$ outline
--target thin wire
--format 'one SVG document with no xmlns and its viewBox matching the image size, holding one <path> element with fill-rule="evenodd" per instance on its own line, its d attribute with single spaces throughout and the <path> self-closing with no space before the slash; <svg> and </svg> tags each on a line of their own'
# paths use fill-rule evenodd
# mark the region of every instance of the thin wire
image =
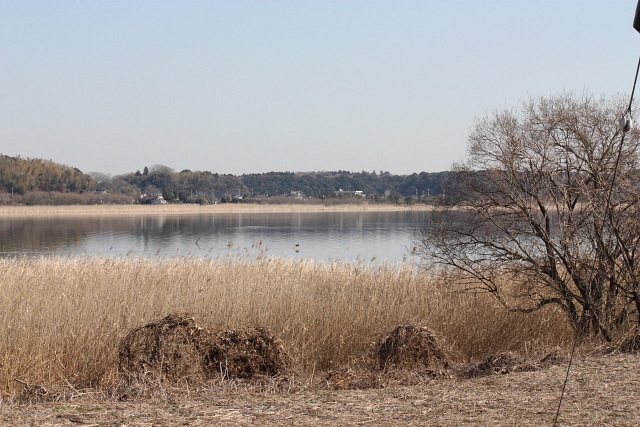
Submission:
<svg viewBox="0 0 640 427">
<path fill-rule="evenodd" d="M 606 203 L 606 208 L 605 212 L 610 221 L 612 216 L 610 209 L 610 202 L 616 178 L 625 138 L 627 132 L 623 127 L 622 132 L 623 132 L 617 154 L 612 178 Z M 575 351 L 578 339 L 578 330 L 576 329 L 575 335 L 563 385 L 561 394 L 555 416 L 553 426 L 557 426 L 557 424 L 564 395 L 565 395 L 566 388 Z M 624 112 L 622 118 L 625 118 L 626 115 L 630 115 L 636 87 L 640 70 L 640 56 L 639 58 L 628 108 Z"/>
<path fill-rule="evenodd" d="M 578 339 L 578 331 L 576 328 L 574 339 L 566 373 L 565 378 L 563 384 L 562 390 L 555 416 L 553 426 L 555 427 L 557 424 L 564 395 L 568 381 L 570 370 L 574 356 L 575 351 Z"/>
<path fill-rule="evenodd" d="M 629 104 L 626 112 L 630 112 L 634 96 L 636 85 L 638 78 L 638 74 L 640 70 L 640 57 L 639 59 L 636 71 L 634 82 L 631 95 Z"/>
<path fill-rule="evenodd" d="M 624 144 L 625 137 L 627 132 L 623 128 L 622 130 L 623 134 L 622 135 L 621 140 L 615 162 L 613 174 L 610 186 L 607 197 L 606 208 L 605 212 L 609 213 L 610 206 L 610 202 L 619 166 L 619 162 L 621 157 Z M 635 76 L 632 90 L 628 107 L 623 114 L 622 119 L 626 115 L 630 115 L 639 72 L 640 70 L 640 58 L 639 58 Z"/>
</svg>

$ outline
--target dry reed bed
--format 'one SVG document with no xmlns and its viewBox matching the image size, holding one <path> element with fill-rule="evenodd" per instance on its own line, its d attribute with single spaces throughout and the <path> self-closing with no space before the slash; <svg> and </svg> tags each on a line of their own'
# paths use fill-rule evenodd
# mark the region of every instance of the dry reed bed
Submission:
<svg viewBox="0 0 640 427">
<path fill-rule="evenodd" d="M 338 204 L 334 205 L 312 204 L 250 204 L 226 203 L 213 205 L 191 205 L 177 204 L 155 205 L 87 205 L 80 206 L 76 205 L 68 206 L 0 206 L 0 217 L 7 216 L 19 216 L 23 215 L 32 216 L 68 215 L 72 216 L 91 215 L 141 215 L 164 214 L 198 214 L 231 213 L 270 213 L 293 212 L 360 212 L 364 211 L 373 212 L 419 210 L 423 211 L 433 209 L 427 205 L 418 205 L 410 206 L 406 205 L 374 204 L 365 203 L 357 204 Z"/>
<path fill-rule="evenodd" d="M 5 399 L 22 387 L 16 380 L 47 386 L 108 387 L 117 380 L 117 344 L 131 329 L 174 312 L 190 312 L 201 323 L 218 330 L 254 326 L 267 327 L 283 340 L 300 372 L 318 371 L 347 366 L 364 366 L 370 364 L 377 343 L 399 323 L 427 324 L 450 345 L 460 362 L 480 359 L 498 352 L 512 350 L 533 354 L 569 341 L 571 334 L 562 317 L 549 310 L 530 315 L 507 313 L 486 295 L 459 294 L 442 282 L 443 278 L 402 266 L 365 267 L 338 263 L 329 265 L 307 260 L 266 259 L 255 261 L 186 258 L 149 260 L 137 258 L 117 259 L 83 257 L 75 258 L 3 259 L 0 263 L 0 389 Z"/>
</svg>

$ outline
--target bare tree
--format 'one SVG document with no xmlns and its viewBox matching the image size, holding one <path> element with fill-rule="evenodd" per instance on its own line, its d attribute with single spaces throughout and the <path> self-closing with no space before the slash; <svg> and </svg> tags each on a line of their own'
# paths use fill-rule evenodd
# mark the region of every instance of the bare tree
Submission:
<svg viewBox="0 0 640 427">
<path fill-rule="evenodd" d="M 617 125 L 626 108 L 622 99 L 596 99 L 591 95 L 562 94 L 525 101 L 518 110 L 497 111 L 478 120 L 470 135 L 467 160 L 457 167 L 462 202 L 456 207 L 439 207 L 425 225 L 419 240 L 419 251 L 425 262 L 456 270 L 466 288 L 490 292 L 509 310 L 530 312 L 551 304 L 560 307 L 581 336 L 601 335 L 610 341 L 615 330 L 640 312 L 640 272 L 638 268 L 640 237 L 640 198 L 637 148 L 640 140 L 638 131 L 631 130 L 624 135 Z"/>
</svg>

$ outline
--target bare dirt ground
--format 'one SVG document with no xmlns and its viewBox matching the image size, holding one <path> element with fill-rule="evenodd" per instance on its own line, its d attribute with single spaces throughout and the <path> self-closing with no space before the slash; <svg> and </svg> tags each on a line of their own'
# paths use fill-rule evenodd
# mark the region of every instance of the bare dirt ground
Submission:
<svg viewBox="0 0 640 427">
<path fill-rule="evenodd" d="M 184 396 L 174 395 L 167 399 L 132 401 L 102 401 L 90 399 L 88 395 L 66 402 L 56 402 L 33 405 L 0 406 L 0 426 L 201 426 L 215 425 L 226 426 L 249 425 L 273 426 L 306 425 L 320 426 L 437 425 L 501 425 L 508 426 L 552 425 L 558 403 L 567 366 L 567 362 L 538 371 L 498 374 L 481 378 L 432 380 L 413 386 L 389 386 L 377 389 L 353 390 L 316 389 L 289 394 L 261 393 L 226 393 L 212 391 Z M 579 357 L 573 362 L 558 424 L 564 426 L 585 426 L 604 425 L 623 426 L 640 425 L 640 354 L 613 354 Z"/>
</svg>

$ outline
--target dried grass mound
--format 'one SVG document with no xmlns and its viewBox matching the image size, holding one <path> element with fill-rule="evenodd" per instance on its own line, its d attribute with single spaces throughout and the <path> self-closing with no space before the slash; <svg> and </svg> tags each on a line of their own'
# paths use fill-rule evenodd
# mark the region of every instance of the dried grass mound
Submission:
<svg viewBox="0 0 640 427">
<path fill-rule="evenodd" d="M 450 363 L 438 340 L 432 331 L 425 327 L 412 325 L 400 325 L 387 337 L 381 345 L 377 354 L 379 366 L 380 370 L 401 369 L 417 370 L 434 369 L 447 369 Z"/>
<path fill-rule="evenodd" d="M 151 373 L 158 375 L 163 379 L 173 380 L 188 379 L 204 379 L 202 350 L 206 343 L 210 341 L 210 333 L 205 329 L 198 326 L 193 318 L 184 314 L 171 314 L 156 322 L 153 322 L 133 330 L 121 342 L 119 348 L 119 366 L 120 372 L 135 376 L 147 375 Z"/>
<path fill-rule="evenodd" d="M 266 375 L 273 376 L 285 372 L 290 364 L 290 360 L 280 340 L 273 335 L 267 328 L 246 328 L 244 329 L 231 330 L 220 333 L 215 339 L 215 345 L 211 346 L 205 356 L 205 363 L 210 374 L 218 373 L 224 378 L 249 378 L 259 375 Z"/>
<path fill-rule="evenodd" d="M 274 376 L 285 371 L 289 365 L 289 358 L 281 342 L 269 330 L 262 328 L 250 328 L 226 331 L 216 335 L 207 329 L 197 325 L 193 318 L 184 314 L 171 314 L 166 317 L 133 330 L 121 342 L 119 348 L 119 371 L 133 378 L 176 381 L 181 380 L 199 381 L 219 376 L 226 378 L 251 378 L 256 375 Z"/>
</svg>

